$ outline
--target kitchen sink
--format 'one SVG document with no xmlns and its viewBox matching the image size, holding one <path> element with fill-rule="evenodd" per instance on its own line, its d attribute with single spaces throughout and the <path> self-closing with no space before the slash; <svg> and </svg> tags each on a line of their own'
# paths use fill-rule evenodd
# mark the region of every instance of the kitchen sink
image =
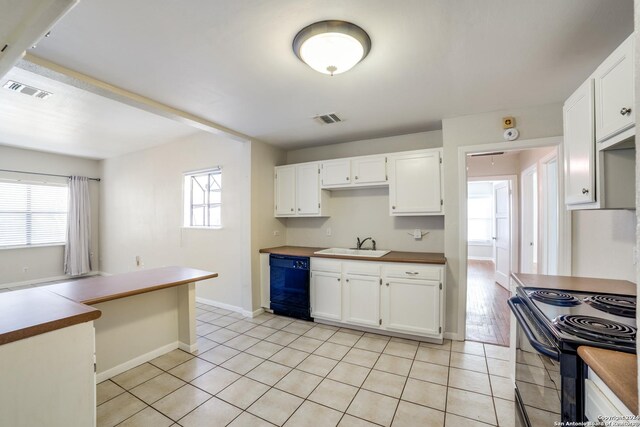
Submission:
<svg viewBox="0 0 640 427">
<path fill-rule="evenodd" d="M 351 256 L 370 257 L 375 257 L 373 258 L 381 257 L 389 253 L 389 250 L 378 250 L 360 249 L 338 248 L 330 248 L 314 252 L 314 254 L 323 255 Z"/>
</svg>

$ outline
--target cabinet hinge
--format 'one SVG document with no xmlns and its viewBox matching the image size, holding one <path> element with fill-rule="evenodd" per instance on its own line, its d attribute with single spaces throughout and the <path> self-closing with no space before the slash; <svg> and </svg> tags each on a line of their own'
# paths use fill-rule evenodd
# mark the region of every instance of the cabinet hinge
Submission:
<svg viewBox="0 0 640 427">
<path fill-rule="evenodd" d="M 380 286 L 382 286 L 382 278 L 379 279 Z"/>
<path fill-rule="evenodd" d="M 442 333 L 442 327 L 439 327 L 439 333 Z"/>
<path fill-rule="evenodd" d="M 382 325 L 382 319 L 379 319 L 379 325 Z"/>
<path fill-rule="evenodd" d="M 439 289 L 442 290 L 443 288 L 443 287 L 442 283 L 439 283 Z"/>
<path fill-rule="evenodd" d="M 443 200 L 442 198 L 440 202 L 442 203 L 440 203 L 442 207 L 443 205 Z"/>
<path fill-rule="evenodd" d="M 442 164 L 443 162 L 443 160 L 440 156 L 439 161 L 439 163 Z"/>
<path fill-rule="evenodd" d="M 318 204 L 318 208 L 322 207 L 321 206 L 319 202 Z"/>
<path fill-rule="evenodd" d="M 385 158 L 385 163 L 389 162 L 388 161 L 388 159 L 386 156 Z"/>
<path fill-rule="evenodd" d="M 320 168 L 318 168 L 318 174 L 320 174 Z"/>
<path fill-rule="evenodd" d="M 276 211 L 278 207 L 276 203 L 275 207 Z"/>
<path fill-rule="evenodd" d="M 385 175 L 385 181 L 388 181 L 388 175 Z"/>
</svg>

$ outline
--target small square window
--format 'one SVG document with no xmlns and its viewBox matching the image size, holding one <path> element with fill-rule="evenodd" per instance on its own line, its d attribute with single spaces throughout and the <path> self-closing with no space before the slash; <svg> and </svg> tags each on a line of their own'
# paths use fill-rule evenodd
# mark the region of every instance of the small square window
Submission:
<svg viewBox="0 0 640 427">
<path fill-rule="evenodd" d="M 220 228 L 222 225 L 221 220 L 222 198 L 222 176 L 220 167 L 206 170 L 184 174 L 184 227 Z"/>
</svg>

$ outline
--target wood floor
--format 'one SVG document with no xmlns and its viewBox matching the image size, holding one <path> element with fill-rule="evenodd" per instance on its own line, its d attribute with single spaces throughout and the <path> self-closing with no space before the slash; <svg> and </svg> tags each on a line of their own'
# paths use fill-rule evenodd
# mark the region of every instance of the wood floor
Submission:
<svg viewBox="0 0 640 427">
<path fill-rule="evenodd" d="M 509 346 L 510 322 L 510 313 L 507 303 L 509 292 L 494 281 L 494 275 L 495 268 L 493 261 L 468 260 L 467 289 L 467 304 L 466 339 L 505 346 Z"/>
</svg>

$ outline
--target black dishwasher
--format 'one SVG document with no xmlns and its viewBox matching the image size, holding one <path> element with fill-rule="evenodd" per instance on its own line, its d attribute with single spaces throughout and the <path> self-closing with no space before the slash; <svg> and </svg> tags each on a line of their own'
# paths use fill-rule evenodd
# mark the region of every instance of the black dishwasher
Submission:
<svg viewBox="0 0 640 427">
<path fill-rule="evenodd" d="M 304 257 L 270 254 L 270 309 L 277 314 L 308 320 L 312 320 L 310 306 L 310 278 L 309 257 Z"/>
</svg>

